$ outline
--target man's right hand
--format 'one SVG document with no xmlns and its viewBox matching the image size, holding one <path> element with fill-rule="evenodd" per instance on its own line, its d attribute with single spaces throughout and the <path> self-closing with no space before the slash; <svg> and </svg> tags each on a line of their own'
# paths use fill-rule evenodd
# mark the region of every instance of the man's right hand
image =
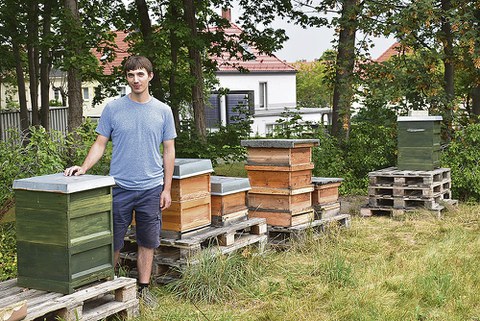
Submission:
<svg viewBox="0 0 480 321">
<path fill-rule="evenodd" d="M 67 168 L 64 172 L 64 176 L 78 176 L 86 173 L 86 171 L 80 166 L 74 166 Z"/>
</svg>

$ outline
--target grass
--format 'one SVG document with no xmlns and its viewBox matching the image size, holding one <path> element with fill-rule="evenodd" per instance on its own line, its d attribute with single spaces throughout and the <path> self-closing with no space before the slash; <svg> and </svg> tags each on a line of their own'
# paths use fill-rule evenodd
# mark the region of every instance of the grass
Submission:
<svg viewBox="0 0 480 321">
<path fill-rule="evenodd" d="M 409 214 L 400 219 L 392 219 L 388 217 L 352 218 L 351 228 L 346 230 L 333 228 L 320 237 L 309 235 L 286 251 L 276 251 L 269 249 L 262 255 L 256 255 L 254 248 L 245 249 L 240 253 L 229 257 L 201 258 L 201 264 L 186 271 L 185 278 L 170 286 L 161 286 L 154 288 L 161 304 L 157 310 L 142 309 L 142 315 L 136 321 L 178 320 L 480 320 L 480 302 L 476 299 L 480 290 L 480 223 L 480 205 L 460 205 L 458 209 L 450 209 L 441 221 L 426 211 Z"/>
</svg>

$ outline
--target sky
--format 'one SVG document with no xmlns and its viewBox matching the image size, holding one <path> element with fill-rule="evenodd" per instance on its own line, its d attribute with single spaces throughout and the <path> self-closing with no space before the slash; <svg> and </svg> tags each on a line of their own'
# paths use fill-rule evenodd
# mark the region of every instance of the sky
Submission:
<svg viewBox="0 0 480 321">
<path fill-rule="evenodd" d="M 320 28 L 309 28 L 305 29 L 299 26 L 278 19 L 271 25 L 275 28 L 283 28 L 289 38 L 283 45 L 284 48 L 273 53 L 280 59 L 289 62 L 295 62 L 301 60 L 312 61 L 319 58 L 325 50 L 332 49 L 332 40 L 334 40 L 334 32 L 333 28 L 324 27 Z M 372 59 L 376 59 L 395 42 L 395 38 L 373 38 L 374 46 L 370 51 Z M 236 22 L 239 16 L 238 7 L 234 5 L 231 11 L 232 15 L 232 21 Z"/>
<path fill-rule="evenodd" d="M 304 29 L 296 25 L 289 24 L 283 21 L 279 21 L 274 24 L 274 27 L 285 29 L 289 40 L 284 43 L 284 48 L 274 53 L 279 59 L 289 62 L 295 62 L 301 60 L 312 61 L 319 58 L 325 50 L 332 49 L 332 40 L 334 40 L 334 30 L 326 27 L 322 28 L 312 28 Z M 395 38 L 373 38 L 374 47 L 370 51 L 372 59 L 376 59 L 384 52 L 395 42 Z"/>
</svg>

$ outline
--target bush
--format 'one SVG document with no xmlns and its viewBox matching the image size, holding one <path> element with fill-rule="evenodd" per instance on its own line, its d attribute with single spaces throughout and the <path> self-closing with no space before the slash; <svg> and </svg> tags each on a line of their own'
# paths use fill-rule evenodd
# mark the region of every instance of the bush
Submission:
<svg viewBox="0 0 480 321">
<path fill-rule="evenodd" d="M 443 167 L 451 168 L 451 178 L 453 197 L 465 201 L 472 201 L 476 202 L 480 201 L 480 175 L 478 175 L 480 168 L 479 159 L 480 161 L 480 151 L 479 147 L 480 141 L 480 124 L 470 124 L 456 132 L 453 139 L 442 154 L 441 161 Z"/>
<path fill-rule="evenodd" d="M 15 232 L 14 223 L 8 223 L 4 224 L 0 224 L 0 281 L 4 281 L 8 279 L 14 278 L 17 274 L 17 267 L 16 244 L 16 236 Z"/>
</svg>

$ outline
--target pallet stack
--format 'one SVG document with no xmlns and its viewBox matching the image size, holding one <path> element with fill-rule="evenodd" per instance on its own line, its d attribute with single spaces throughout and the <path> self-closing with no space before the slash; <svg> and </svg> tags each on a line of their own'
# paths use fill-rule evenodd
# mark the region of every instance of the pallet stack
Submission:
<svg viewBox="0 0 480 321">
<path fill-rule="evenodd" d="M 312 182 L 312 170 L 314 166 L 312 162 L 312 147 L 318 145 L 318 139 L 261 139 L 259 140 L 242 140 L 241 145 L 247 148 L 248 154 L 246 168 L 251 187 L 248 196 L 249 217 L 258 217 L 265 218 L 269 226 L 276 226 L 289 227 L 313 221 L 314 216 L 314 210 L 312 206 L 311 194 L 314 189 Z"/>
<path fill-rule="evenodd" d="M 446 204 L 455 205 L 458 201 L 452 200 L 450 168 L 440 168 L 440 146 L 441 140 L 440 133 L 442 116 L 429 116 L 427 111 L 414 111 L 408 116 L 401 116 L 397 118 L 398 130 L 398 152 L 397 167 L 391 167 L 375 171 L 369 173 L 369 199 L 368 206 L 361 208 L 360 215 L 367 216 L 386 214 L 393 216 L 403 214 L 407 211 L 426 209 L 440 215 Z"/>
<path fill-rule="evenodd" d="M 424 208 L 437 213 L 439 215 L 444 208 L 445 204 L 455 205 L 457 202 L 451 199 L 451 177 L 449 168 L 439 168 L 432 170 L 425 171 L 419 170 L 401 170 L 396 167 L 391 167 L 369 173 L 369 202 L 368 207 L 361 208 L 361 215 L 366 216 L 388 214 L 393 216 L 402 214 L 406 211 L 416 210 Z"/>
</svg>

